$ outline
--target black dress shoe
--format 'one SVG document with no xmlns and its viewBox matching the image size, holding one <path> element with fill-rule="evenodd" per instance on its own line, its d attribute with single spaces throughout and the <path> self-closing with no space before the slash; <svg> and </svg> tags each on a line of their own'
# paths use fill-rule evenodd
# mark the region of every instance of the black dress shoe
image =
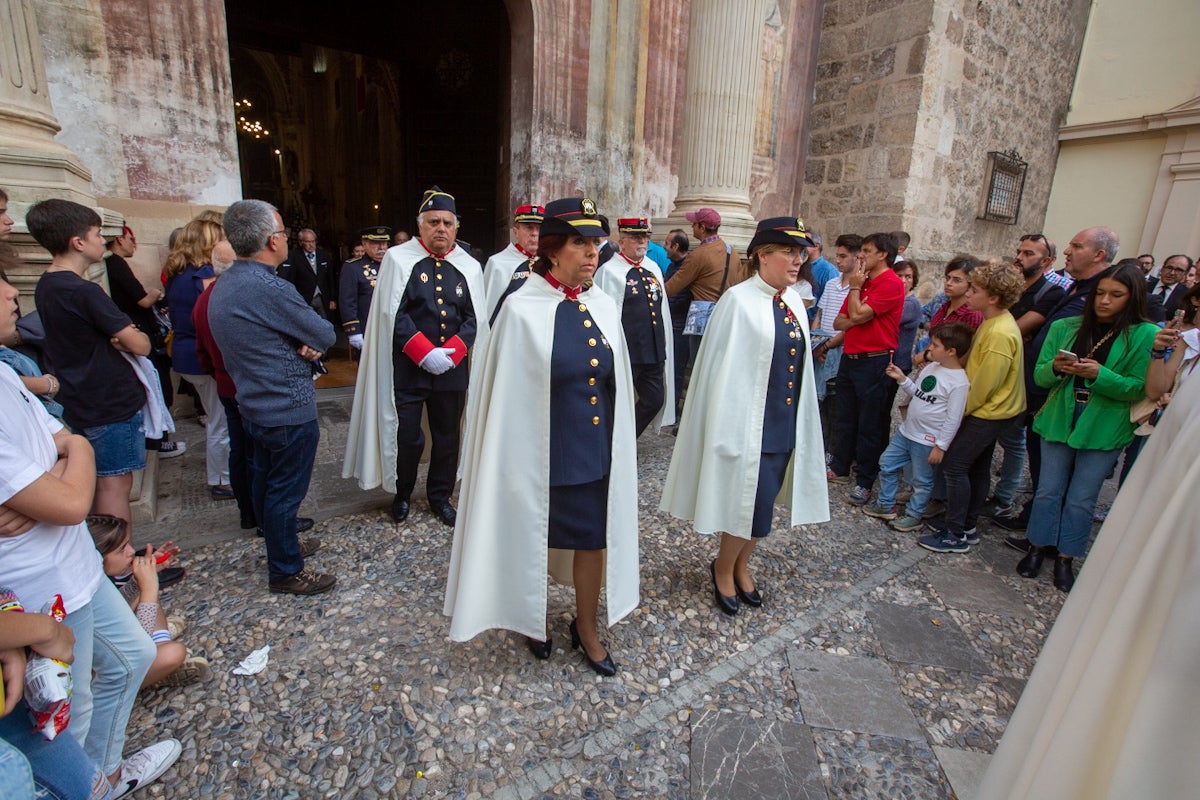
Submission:
<svg viewBox="0 0 1200 800">
<path fill-rule="evenodd" d="M 610 653 L 606 652 L 605 657 L 599 661 L 593 661 L 588 655 L 586 650 L 583 646 L 578 634 L 577 624 L 577 620 L 573 620 L 569 627 L 573 649 L 582 649 L 585 660 L 593 671 L 603 676 L 611 677 L 616 674 L 617 666 L 611 657 Z"/>
<path fill-rule="evenodd" d="M 456 511 L 454 507 L 447 502 L 435 508 L 430 507 L 435 516 L 447 525 L 453 527 L 456 521 Z"/>
<path fill-rule="evenodd" d="M 738 584 L 735 577 L 735 588 L 736 594 L 740 601 L 749 606 L 757 608 L 762 606 L 762 596 L 756 588 L 747 592 Z"/>
<path fill-rule="evenodd" d="M 737 596 L 726 596 L 722 594 L 717 586 L 715 571 L 715 558 L 710 564 L 710 572 L 712 580 L 714 594 L 718 608 L 727 615 L 736 615 L 739 610 L 739 602 Z"/>
<path fill-rule="evenodd" d="M 1004 538 L 1004 544 L 1012 549 L 1022 553 L 1028 553 L 1032 547 L 1028 539 L 1023 536 L 1011 535 Z"/>
<path fill-rule="evenodd" d="M 1045 548 L 1032 544 L 1027 553 L 1018 563 L 1016 567 L 1016 572 L 1023 577 L 1032 579 L 1038 577 L 1045 558 Z"/>
<path fill-rule="evenodd" d="M 549 637 L 544 641 L 526 637 L 526 643 L 529 650 L 534 656 L 541 660 L 548 660 L 552 652 L 552 641 Z"/>
<path fill-rule="evenodd" d="M 1075 576 L 1073 568 L 1073 558 L 1060 557 L 1055 558 L 1053 584 L 1057 589 L 1066 593 L 1070 592 L 1075 581 Z"/>
<path fill-rule="evenodd" d="M 243 530 L 248 530 L 259 527 L 256 520 L 253 516 L 248 517 L 241 517 L 240 522 L 240 528 Z"/>
<path fill-rule="evenodd" d="M 394 522 L 400 523 L 405 521 L 409 515 L 410 505 L 408 499 L 401 499 L 397 497 L 393 502 L 391 508 L 391 516 Z"/>
</svg>

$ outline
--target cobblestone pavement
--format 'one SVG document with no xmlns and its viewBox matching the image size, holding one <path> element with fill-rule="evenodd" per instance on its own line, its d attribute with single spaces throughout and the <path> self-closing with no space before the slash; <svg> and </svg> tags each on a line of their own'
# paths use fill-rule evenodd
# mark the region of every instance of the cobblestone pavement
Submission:
<svg viewBox="0 0 1200 800">
<path fill-rule="evenodd" d="M 350 403 L 345 390 L 320 395 L 322 442 L 313 486 L 301 513 L 315 517 L 323 548 L 309 563 L 340 578 L 335 591 L 312 599 L 267 593 L 262 540 L 238 529 L 236 508 L 209 500 L 204 481 L 202 430 L 192 419 L 178 422 L 190 452 L 160 465 L 160 521 L 135 530 L 139 541 L 173 539 L 184 546 L 185 582 L 163 592 L 167 613 L 185 612 L 190 625 L 182 640 L 212 664 L 213 676 L 206 684 L 145 692 L 131 720 L 130 748 L 172 735 L 183 743 L 182 758 L 145 796 L 185 798 L 539 798 L 733 798 L 970 797 L 1000 736 L 1063 598 L 1046 580 L 1024 581 L 1012 571 L 1018 555 L 1002 546 L 1003 531 L 983 525 L 983 543 L 964 555 L 937 556 L 915 547 L 915 536 L 896 533 L 845 503 L 845 488 L 831 487 L 832 522 L 773 534 L 756 551 L 757 576 L 766 604 L 728 619 L 713 606 L 707 568 L 716 544 L 656 509 L 674 438 L 648 434 L 640 440 L 642 603 L 634 613 L 603 635 L 620 668 L 617 678 L 598 678 L 568 645 L 574 595 L 552 584 L 548 611 L 555 648 L 550 661 L 536 662 L 513 633 L 489 632 L 466 644 L 451 643 L 441 608 L 452 531 L 433 518 L 418 496 L 407 524 L 392 524 L 382 492 L 365 493 L 338 477 Z M 252 650 L 270 644 L 270 666 L 255 677 L 234 676 L 231 670 Z"/>
</svg>

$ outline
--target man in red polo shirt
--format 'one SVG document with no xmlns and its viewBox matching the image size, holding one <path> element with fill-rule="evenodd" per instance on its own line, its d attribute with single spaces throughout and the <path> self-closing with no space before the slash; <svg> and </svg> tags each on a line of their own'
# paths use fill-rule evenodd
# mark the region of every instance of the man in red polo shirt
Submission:
<svg viewBox="0 0 1200 800">
<path fill-rule="evenodd" d="M 831 482 L 848 482 L 851 463 L 856 463 L 856 485 L 848 499 L 854 505 L 864 505 L 870 500 L 872 486 L 879 471 L 878 460 L 888 441 L 890 409 L 885 371 L 897 347 L 899 323 L 903 308 L 905 291 L 903 281 L 891 268 L 897 256 L 897 240 L 891 233 L 874 233 L 863 240 L 858 268 L 847 275 L 850 290 L 834 323 L 835 330 L 844 331 L 844 352 L 836 380 L 837 404 L 828 475 Z"/>
</svg>

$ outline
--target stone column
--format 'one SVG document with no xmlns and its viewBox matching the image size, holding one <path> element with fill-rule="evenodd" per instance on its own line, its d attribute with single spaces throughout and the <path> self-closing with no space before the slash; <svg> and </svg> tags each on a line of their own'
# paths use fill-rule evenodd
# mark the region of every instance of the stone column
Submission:
<svg viewBox="0 0 1200 800">
<path fill-rule="evenodd" d="M 11 277 L 22 292 L 23 307 L 28 307 L 32 300 L 32 288 L 50 257 L 29 237 L 24 225 L 24 210 L 34 202 L 51 197 L 69 199 L 91 207 L 97 206 L 90 174 L 75 154 L 54 138 L 60 127 L 52 110 L 36 20 L 30 0 L 0 0 L 0 161 L 0 175 L 10 199 L 10 210 L 18 223 L 10 240 L 23 258 L 25 269 Z"/>
<path fill-rule="evenodd" d="M 755 231 L 749 196 L 756 108 L 755 94 L 760 61 L 758 50 L 768 0 L 692 0 L 691 4 L 679 188 L 670 217 L 654 223 L 659 231 L 674 227 L 689 229 L 684 213 L 705 206 L 715 208 L 722 216 L 721 236 L 743 251 Z"/>
</svg>

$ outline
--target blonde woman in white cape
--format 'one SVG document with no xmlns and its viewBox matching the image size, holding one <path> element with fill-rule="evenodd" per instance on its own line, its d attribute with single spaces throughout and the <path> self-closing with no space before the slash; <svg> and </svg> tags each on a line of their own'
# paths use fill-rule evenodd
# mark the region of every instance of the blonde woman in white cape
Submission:
<svg viewBox="0 0 1200 800">
<path fill-rule="evenodd" d="M 525 634 L 530 651 L 540 659 L 550 658 L 553 643 L 547 628 L 547 572 L 576 590 L 576 619 L 569 627 L 573 647 L 582 647 L 587 664 L 598 674 L 613 675 L 618 668 L 598 636 L 597 621 L 600 590 L 604 586 L 609 626 L 638 606 L 637 485 L 633 390 L 618 309 L 599 289 L 584 289 L 598 262 L 597 238 L 608 233 L 591 200 L 572 197 L 546 205 L 537 259 L 524 287 L 505 299 L 473 381 L 459 505 L 443 611 L 452 617 L 450 638 L 465 642 L 484 630 L 500 628 Z"/>
<path fill-rule="evenodd" d="M 751 278 L 728 289 L 714 308 L 693 372 L 660 508 L 677 517 L 693 521 L 694 529 L 703 534 L 720 533 L 720 550 L 709 569 L 717 605 L 725 614 L 737 614 L 741 604 L 757 607 L 764 601 L 748 565 L 757 541 L 769 533 L 776 499 L 791 507 L 790 525 L 828 521 L 829 514 L 822 441 L 811 360 L 806 309 L 794 286 L 812 242 L 799 218 L 779 217 L 761 221 L 749 246 Z"/>
</svg>

